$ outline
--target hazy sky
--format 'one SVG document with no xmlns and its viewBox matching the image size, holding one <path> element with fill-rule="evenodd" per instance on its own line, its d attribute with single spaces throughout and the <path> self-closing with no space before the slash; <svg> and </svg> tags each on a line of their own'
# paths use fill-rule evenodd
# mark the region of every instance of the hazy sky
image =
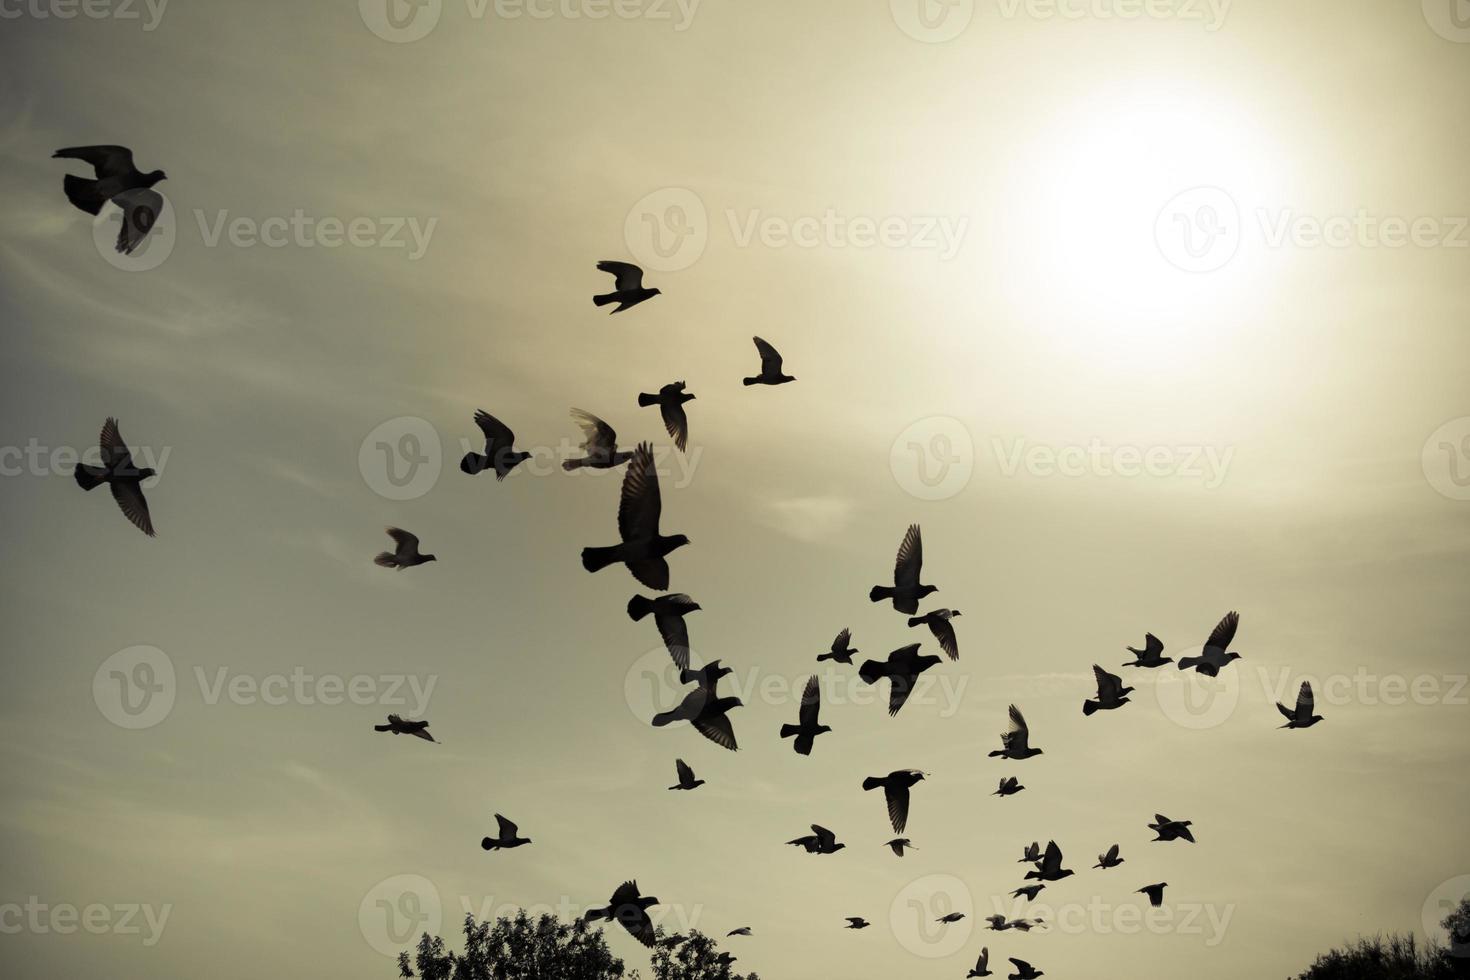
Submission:
<svg viewBox="0 0 1470 980">
<path fill-rule="evenodd" d="M 962 976 L 983 943 L 1063 979 L 1123 961 L 1137 978 L 1283 976 L 1356 931 L 1416 930 L 1469 888 L 1466 649 L 1470 536 L 1469 130 L 1470 26 L 1446 3 L 961 0 L 950 7 L 883 0 L 565 0 L 384 3 L 176 0 L 164 7 L 0 0 L 0 280 L 6 681 L 0 688 L 0 963 L 8 976 L 391 978 L 393 944 L 428 924 L 456 943 L 462 914 L 525 904 L 580 912 L 635 876 L 678 930 L 755 929 L 729 947 L 766 978 Z M 618 476 L 566 478 L 552 459 L 576 437 L 572 405 L 603 415 L 627 443 L 669 440 L 635 394 L 683 377 L 692 391 L 690 456 L 663 460 L 664 527 L 694 540 L 671 558 L 674 585 L 705 607 L 689 619 L 696 654 L 736 668 L 738 755 L 647 718 L 674 700 L 654 628 L 623 613 L 637 584 L 621 569 L 584 573 L 579 548 L 614 542 Z M 868 599 L 910 522 L 923 524 L 927 580 L 958 610 L 961 653 L 894 719 L 848 667 L 824 672 L 826 735 L 807 759 L 776 738 L 816 657 L 844 625 L 865 657 L 926 638 Z M 117 142 L 160 169 L 172 210 L 141 254 L 121 263 L 62 194 L 61 146 Z M 1093 662 L 1116 669 L 1149 629 L 1184 656 L 1228 609 L 1241 610 L 1240 661 L 1216 690 L 1185 688 L 1178 671 L 1128 672 L 1134 703 L 1084 720 Z M 161 474 L 148 490 L 159 537 L 149 541 L 69 474 L 108 414 Z M 981 933 L 972 923 L 1011 904 L 1023 844 L 1051 837 L 1078 873 L 1037 899 L 1049 933 Z M 457 471 L 476 407 L 503 418 L 538 458 L 503 484 Z M 590 305 L 602 258 L 641 260 L 664 295 L 614 319 Z M 893 835 L 863 776 L 922 767 L 902 861 L 880 846 Z M 389 523 L 415 530 L 440 562 L 398 575 L 371 565 Z M 987 759 L 1014 700 L 1046 755 L 1020 764 Z M 747 390 L 756 332 L 779 346 L 798 384 Z M 1274 707 L 1310 677 L 1323 724 L 1284 733 Z M 423 709 L 444 745 L 373 734 L 374 722 Z M 535 844 L 492 856 L 477 847 L 501 811 Z M 815 820 L 849 845 L 830 858 L 783 846 Z M 1193 820 L 1198 844 L 1148 844 L 1153 813 Z M 1167 880 L 1166 913 L 1142 920 L 1139 886 Z M 618 929 L 611 946 L 648 976 L 647 954 Z M 679 756 L 709 785 L 669 794 Z M 1028 786 L 1013 799 L 988 796 L 1003 773 Z M 956 907 L 972 917 L 940 934 L 931 920 Z M 1088 870 L 1115 840 L 1127 863 Z"/>
</svg>

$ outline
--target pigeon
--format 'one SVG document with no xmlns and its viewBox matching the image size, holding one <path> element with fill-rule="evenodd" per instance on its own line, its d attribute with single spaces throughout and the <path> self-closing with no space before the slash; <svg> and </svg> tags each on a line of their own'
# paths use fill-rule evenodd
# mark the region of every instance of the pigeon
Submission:
<svg viewBox="0 0 1470 980">
<path fill-rule="evenodd" d="M 531 839 L 519 837 L 517 825 L 500 814 L 494 814 L 498 824 L 498 832 L 497 837 L 484 837 L 481 842 L 481 847 L 486 851 L 505 849 L 511 849 L 532 843 Z"/>
<path fill-rule="evenodd" d="M 1173 658 L 1161 656 L 1164 649 L 1163 643 L 1153 633 L 1146 633 L 1144 649 L 1139 649 L 1128 646 L 1128 650 L 1135 655 L 1135 660 L 1124 664 L 1124 666 L 1133 666 L 1149 668 L 1159 667 L 1174 661 Z"/>
<path fill-rule="evenodd" d="M 799 725 L 783 724 L 780 729 L 780 735 L 782 739 L 794 737 L 794 749 L 798 754 L 809 756 L 812 750 L 815 736 L 832 731 L 830 726 L 818 724 L 818 716 L 820 705 L 820 688 L 818 677 L 814 675 L 807 682 L 803 691 L 799 713 Z"/>
<path fill-rule="evenodd" d="M 1013 795 L 1025 789 L 1023 785 L 1019 784 L 1017 777 L 1012 776 L 1003 778 L 999 781 L 998 789 L 991 795 L 1006 796 Z"/>
<path fill-rule="evenodd" d="M 738 960 L 738 959 L 728 952 L 721 952 L 715 959 L 715 963 L 720 966 L 725 967 L 728 971 L 728 967 Z"/>
<path fill-rule="evenodd" d="M 837 842 L 834 833 L 818 824 L 811 825 L 812 834 L 789 841 L 787 845 L 802 847 L 807 853 L 816 854 L 831 854 L 842 849 L 847 845 Z"/>
<path fill-rule="evenodd" d="M 436 739 L 428 732 L 429 721 L 425 720 L 408 722 L 403 720 L 398 714 L 389 714 L 387 718 L 387 724 L 373 726 L 376 732 L 390 732 L 395 735 L 406 734 L 438 744 Z"/>
<path fill-rule="evenodd" d="M 674 933 L 659 940 L 657 944 L 662 948 L 673 948 L 684 943 L 688 938 L 682 934 Z"/>
<path fill-rule="evenodd" d="M 752 931 L 751 927 L 740 927 L 727 933 L 727 938 L 737 936 L 747 937 L 752 935 Z"/>
<path fill-rule="evenodd" d="M 925 671 L 941 662 L 941 658 L 917 653 L 921 644 L 913 644 L 891 652 L 886 661 L 867 660 L 859 668 L 859 678 L 867 684 L 873 684 L 885 677 L 890 679 L 889 715 L 894 717 L 907 701 L 920 675 Z"/>
<path fill-rule="evenodd" d="M 1293 710 L 1278 702 L 1276 706 L 1281 713 L 1287 720 L 1287 724 L 1279 727 L 1286 729 L 1302 729 L 1310 727 L 1323 719 L 1322 716 L 1314 714 L 1314 697 L 1310 682 L 1304 681 L 1300 687 L 1295 709 Z"/>
<path fill-rule="evenodd" d="M 640 267 L 631 263 L 611 260 L 604 260 L 597 263 L 597 269 L 615 276 L 613 292 L 593 296 L 593 303 L 599 307 L 616 303 L 620 304 L 610 313 L 617 314 L 662 293 L 658 288 L 646 288 L 642 285 L 643 271 Z"/>
<path fill-rule="evenodd" d="M 686 791 L 695 789 L 700 786 L 705 784 L 705 780 L 696 778 L 692 769 L 681 759 L 676 759 L 676 770 L 679 784 L 669 787 L 669 790 L 681 790 Z"/>
<path fill-rule="evenodd" d="M 950 660 L 957 660 L 959 656 L 955 631 L 951 619 L 962 615 L 959 610 L 939 609 L 922 616 L 908 618 L 908 624 L 911 628 L 925 623 L 939 643 L 942 650 L 949 656 Z"/>
<path fill-rule="evenodd" d="M 993 931 L 1005 931 L 1012 928 L 1011 923 L 1006 919 L 1004 915 L 996 914 L 987 917 L 988 927 Z"/>
<path fill-rule="evenodd" d="M 859 651 L 850 646 L 851 630 L 845 627 L 836 637 L 832 643 L 830 651 L 822 654 L 817 657 L 818 662 L 830 660 L 847 665 L 852 665 L 852 657 Z"/>
<path fill-rule="evenodd" d="M 1182 657 L 1178 662 L 1179 669 L 1184 670 L 1192 668 L 1207 676 L 1216 677 L 1220 669 L 1232 661 L 1241 658 L 1241 654 L 1227 651 L 1239 625 L 1239 613 L 1231 611 L 1220 621 L 1212 632 L 1199 657 Z"/>
<path fill-rule="evenodd" d="M 636 881 L 626 881 L 614 892 L 607 907 L 600 909 L 591 909 L 584 913 L 583 922 L 589 922 L 598 920 L 617 921 L 636 939 L 645 946 L 651 948 L 655 941 L 655 928 L 646 910 L 659 903 L 657 897 L 641 896 Z"/>
<path fill-rule="evenodd" d="M 795 381 L 794 377 L 783 374 L 782 357 L 771 344 L 757 336 L 752 338 L 761 358 L 761 373 L 757 376 L 743 378 L 744 386 L 763 385 L 775 386 Z"/>
<path fill-rule="evenodd" d="M 975 967 L 967 973 L 966 979 L 987 977 L 992 975 L 988 968 L 988 947 L 983 947 L 977 959 Z"/>
<path fill-rule="evenodd" d="M 1043 924 L 1043 919 L 1037 918 L 1028 920 L 1023 918 L 1009 921 L 1006 927 L 1024 932 L 1028 932 L 1036 926 Z"/>
<path fill-rule="evenodd" d="M 131 149 L 113 144 L 64 148 L 53 152 L 53 158 L 81 160 L 94 168 L 96 180 L 69 174 L 64 177 L 63 187 L 68 200 L 78 209 L 95 216 L 106 202 L 111 201 L 123 210 L 123 219 L 115 249 L 124 255 L 133 253 L 150 232 L 162 211 L 164 203 L 162 196 L 151 188 L 167 177 L 163 170 L 155 170 L 145 174 L 135 168 Z"/>
<path fill-rule="evenodd" d="M 104 483 L 108 485 L 115 501 L 125 517 L 151 538 L 155 535 L 147 502 L 141 486 L 142 482 L 157 475 L 154 469 L 147 467 L 139 468 L 135 466 L 131 452 L 121 436 L 116 418 L 107 417 L 98 438 L 102 466 L 78 463 L 74 470 L 74 478 L 83 491 L 89 491 Z"/>
<path fill-rule="evenodd" d="M 686 401 L 694 400 L 696 396 L 685 391 L 686 381 L 677 381 L 663 386 L 657 395 L 645 393 L 639 393 L 638 402 L 639 407 L 659 406 L 666 429 L 680 451 L 686 451 L 688 435 L 688 420 L 683 405 Z"/>
<path fill-rule="evenodd" d="M 696 670 L 692 669 L 681 670 L 680 681 L 685 684 L 696 683 L 710 695 L 714 692 L 719 680 L 723 677 L 733 673 L 731 668 L 723 666 L 720 660 L 714 660 L 702 668 Z"/>
<path fill-rule="evenodd" d="M 688 669 L 690 662 L 689 639 L 687 625 L 683 617 L 702 608 L 686 594 L 672 594 L 652 599 L 639 595 L 633 597 L 628 603 L 627 610 L 629 617 L 635 621 L 640 621 L 651 613 L 654 617 L 654 622 L 674 663 L 682 670 Z"/>
<path fill-rule="evenodd" d="M 1022 886 L 1011 893 L 1011 897 L 1016 898 L 1023 897 L 1029 901 L 1034 901 L 1041 890 L 1046 887 L 1045 883 L 1038 883 L 1030 886 Z"/>
<path fill-rule="evenodd" d="M 1150 901 L 1151 906 L 1156 908 L 1161 906 L 1163 898 L 1163 891 L 1167 886 L 1167 882 L 1162 882 L 1142 887 L 1134 893 L 1147 894 Z"/>
<path fill-rule="evenodd" d="M 1001 735 L 1003 746 L 1002 750 L 995 750 L 988 753 L 988 757 L 1003 757 L 1009 759 L 1022 760 L 1043 754 L 1043 750 L 1029 747 L 1029 729 L 1023 715 L 1013 703 L 1008 710 L 1010 722 L 1008 730 Z"/>
<path fill-rule="evenodd" d="M 679 705 L 671 710 L 656 714 L 651 721 L 654 727 L 664 727 L 674 721 L 689 721 L 697 731 L 712 742 L 732 751 L 737 751 L 738 747 L 732 725 L 727 713 L 734 708 L 743 706 L 743 702 L 736 697 L 715 698 L 712 689 L 701 685 L 687 694 Z"/>
<path fill-rule="evenodd" d="M 1120 677 L 1112 674 L 1095 664 L 1093 668 L 1098 692 L 1096 699 L 1088 699 L 1084 701 L 1083 712 L 1085 716 L 1089 716 L 1099 710 L 1110 710 L 1115 709 L 1129 702 L 1128 694 L 1132 692 L 1133 688 L 1124 686 Z"/>
<path fill-rule="evenodd" d="M 648 588 L 664 591 L 668 587 L 669 569 L 664 557 L 690 542 L 685 535 L 664 536 L 659 531 L 661 501 L 651 444 L 641 442 L 624 478 L 618 514 L 618 526 L 622 543 L 614 546 L 583 548 L 582 564 L 591 573 L 615 563 L 623 562 L 636 579 Z"/>
<path fill-rule="evenodd" d="M 498 481 L 502 481 L 522 462 L 532 457 L 530 453 L 513 451 L 514 434 L 507 426 L 483 410 L 477 410 L 473 419 L 485 437 L 485 454 L 481 455 L 474 452 L 467 452 L 462 458 L 460 465 L 462 472 L 471 475 L 476 475 L 488 469 L 494 469 Z"/>
<path fill-rule="evenodd" d="M 1044 971 L 1035 970 L 1028 962 L 1011 957 L 1007 960 L 1014 965 L 1016 972 L 1008 975 L 1008 980 L 1034 980 L 1044 975 Z"/>
<path fill-rule="evenodd" d="M 896 856 L 903 858 L 905 849 L 916 849 L 908 838 L 896 838 L 883 845 L 890 848 Z"/>
<path fill-rule="evenodd" d="M 1041 851 L 1039 843 L 1034 841 L 1024 849 L 1023 858 L 1018 861 L 1018 863 L 1034 863 L 1040 860 L 1041 856 Z"/>
<path fill-rule="evenodd" d="M 1159 835 L 1152 841 L 1170 841 L 1182 839 L 1195 844 L 1195 839 L 1189 829 L 1193 821 L 1174 821 L 1160 814 L 1155 814 L 1155 822 L 1147 825 Z"/>
<path fill-rule="evenodd" d="M 849 924 L 843 928 L 859 930 L 866 928 L 872 924 L 861 917 L 846 917 L 846 920 Z"/>
<path fill-rule="evenodd" d="M 888 813 L 894 831 L 900 833 L 904 832 L 908 815 L 910 798 L 909 789 L 927 775 L 917 769 L 895 770 L 884 777 L 868 777 L 863 781 L 862 788 L 867 791 L 882 787 L 885 795 Z"/>
<path fill-rule="evenodd" d="M 1049 842 L 1044 853 L 1035 870 L 1027 872 L 1023 877 L 1028 880 L 1035 879 L 1048 882 L 1061 880 L 1074 874 L 1073 870 L 1062 868 L 1063 854 L 1054 840 Z"/>
<path fill-rule="evenodd" d="M 1109 869 L 1114 868 L 1125 862 L 1119 855 L 1119 845 L 1115 842 L 1105 854 L 1099 855 L 1099 863 L 1093 866 L 1096 869 Z"/>
<path fill-rule="evenodd" d="M 377 566 L 400 570 L 437 560 L 437 556 L 432 554 L 420 554 L 419 549 L 419 540 L 416 535 L 396 527 L 389 527 L 384 530 L 394 540 L 396 547 L 394 552 L 381 552 L 373 560 Z"/>
<path fill-rule="evenodd" d="M 920 527 L 914 523 L 907 531 L 896 557 L 893 587 L 875 586 L 870 590 L 869 598 L 873 602 L 891 599 L 894 610 L 911 615 L 916 614 L 919 600 L 938 590 L 936 586 L 920 584 L 922 565 L 922 547 Z"/>
<path fill-rule="evenodd" d="M 633 458 L 632 451 L 618 451 L 617 446 L 617 434 L 610 425 L 598 417 L 581 409 L 573 408 L 570 414 L 583 431 L 584 440 L 580 447 L 585 454 L 583 458 L 563 460 L 563 470 L 572 471 L 580 468 L 609 469 L 622 465 Z"/>
<path fill-rule="evenodd" d="M 966 917 L 965 913 L 953 912 L 945 915 L 935 920 L 936 923 L 950 924 L 962 920 Z"/>
</svg>

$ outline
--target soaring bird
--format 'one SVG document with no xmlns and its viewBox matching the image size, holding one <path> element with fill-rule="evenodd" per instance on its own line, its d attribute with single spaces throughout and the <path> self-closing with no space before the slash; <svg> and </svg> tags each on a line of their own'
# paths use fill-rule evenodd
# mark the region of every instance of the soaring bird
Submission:
<svg viewBox="0 0 1470 980">
<path fill-rule="evenodd" d="M 952 912 L 934 920 L 938 923 L 949 924 L 962 920 L 966 917 L 965 913 L 956 912 Z"/>
<path fill-rule="evenodd" d="M 672 594 L 650 599 L 637 594 L 630 600 L 627 607 L 628 616 L 635 621 L 640 621 L 651 613 L 654 617 L 654 622 L 674 663 L 682 670 L 689 668 L 690 658 L 688 629 L 684 619 L 687 614 L 701 610 L 700 606 L 685 594 Z"/>
<path fill-rule="evenodd" d="M 610 313 L 617 314 L 662 293 L 658 288 L 646 288 L 642 285 L 643 271 L 640 267 L 631 263 L 611 260 L 604 260 L 597 263 L 597 270 L 614 275 L 614 292 L 593 296 L 593 303 L 599 307 L 616 303 L 620 304 Z"/>
<path fill-rule="evenodd" d="M 748 937 L 752 935 L 752 928 L 747 926 L 748 927 L 740 927 L 727 933 L 727 938 L 737 936 Z"/>
<path fill-rule="evenodd" d="M 742 379 L 745 386 L 752 386 L 757 384 L 774 386 L 796 381 L 795 377 L 783 374 L 782 357 L 771 344 L 757 336 L 752 338 L 761 358 L 761 371 L 759 375 Z"/>
<path fill-rule="evenodd" d="M 780 738 L 794 738 L 794 749 L 799 754 L 809 757 L 816 736 L 832 731 L 830 726 L 819 724 L 818 719 L 820 704 L 820 688 L 818 677 L 814 675 L 807 681 L 803 691 L 799 713 L 799 723 L 795 725 L 783 724 L 780 730 Z"/>
<path fill-rule="evenodd" d="M 1276 705 L 1283 716 L 1287 719 L 1287 724 L 1280 727 L 1287 729 L 1302 729 L 1310 727 L 1323 719 L 1322 716 L 1314 714 L 1314 697 L 1310 682 L 1304 681 L 1301 685 L 1294 711 L 1280 702 Z"/>
<path fill-rule="evenodd" d="M 1135 660 L 1124 664 L 1124 666 L 1133 666 L 1149 668 L 1156 668 L 1173 661 L 1173 658 L 1163 657 L 1164 644 L 1153 633 L 1146 633 L 1144 649 L 1140 649 L 1129 646 L 1128 651 L 1135 655 Z"/>
<path fill-rule="evenodd" d="M 679 784 L 669 787 L 669 790 L 679 790 L 686 791 L 695 789 L 700 786 L 705 784 L 705 780 L 696 778 L 692 768 L 681 759 L 676 759 L 676 771 Z"/>
<path fill-rule="evenodd" d="M 115 502 L 128 520 L 150 537 L 155 535 L 147 502 L 141 486 L 142 481 L 156 476 L 156 471 L 148 467 L 139 468 L 134 463 L 131 452 L 121 436 L 116 418 L 107 417 L 98 438 L 102 466 L 78 463 L 74 470 L 74 478 L 83 491 L 89 491 L 104 483 L 108 484 Z"/>
<path fill-rule="evenodd" d="M 1145 886 L 1134 893 L 1147 894 L 1152 907 L 1160 907 L 1163 899 L 1163 891 L 1167 886 L 1168 882 L 1163 882 Z"/>
<path fill-rule="evenodd" d="M 1044 971 L 1035 970 L 1029 962 L 1012 957 L 1008 957 L 1008 961 L 1014 965 L 1016 972 L 1008 974 L 1008 980 L 1034 980 L 1044 975 Z"/>
<path fill-rule="evenodd" d="M 1113 843 L 1107 852 L 1099 856 L 1099 863 L 1093 866 L 1096 869 L 1109 869 L 1114 868 L 1125 862 L 1119 855 L 1119 844 Z"/>
<path fill-rule="evenodd" d="M 1155 814 L 1155 822 L 1148 825 L 1158 835 L 1152 840 L 1155 842 L 1182 839 L 1195 844 L 1195 839 L 1190 829 L 1192 822 L 1187 820 L 1181 821 L 1172 820 L 1161 814 Z"/>
<path fill-rule="evenodd" d="M 1111 674 L 1095 663 L 1093 667 L 1098 692 L 1095 699 L 1084 700 L 1083 712 L 1086 717 L 1099 710 L 1108 710 L 1115 709 L 1129 702 L 1128 694 L 1132 692 L 1134 688 L 1123 686 L 1120 676 Z"/>
<path fill-rule="evenodd" d="M 517 825 L 498 813 L 494 815 L 498 825 L 497 837 L 484 837 L 481 842 L 481 847 L 486 851 L 505 849 L 511 849 L 532 843 L 531 839 L 519 837 Z"/>
<path fill-rule="evenodd" d="M 638 581 L 651 589 L 666 590 L 669 582 L 669 569 L 664 556 L 690 542 L 686 535 L 663 536 L 659 530 L 661 500 L 651 444 L 641 443 L 624 477 L 618 514 L 618 527 L 622 543 L 614 546 L 583 548 L 582 564 L 591 573 L 615 563 L 622 562 Z"/>
<path fill-rule="evenodd" d="M 873 684 L 885 677 L 890 679 L 889 715 L 894 717 L 907 701 L 920 675 L 925 671 L 941 662 L 941 657 L 918 654 L 920 644 L 913 644 L 891 652 L 885 661 L 867 660 L 859 668 L 859 678 L 867 684 Z"/>
<path fill-rule="evenodd" d="M 617 450 L 617 433 L 609 424 L 598 417 L 581 409 L 573 408 L 570 415 L 583 430 L 584 439 L 580 447 L 585 454 L 583 458 L 563 460 L 563 470 L 572 471 L 581 468 L 612 469 L 633 459 L 633 452 Z"/>
<path fill-rule="evenodd" d="M 617 921 L 636 939 L 645 946 L 651 948 L 655 941 L 655 928 L 646 910 L 659 903 L 657 898 L 641 895 L 636 881 L 628 881 L 621 884 L 613 894 L 607 907 L 600 909 L 592 909 L 584 913 L 583 921 L 588 922 L 600 920 Z"/>
<path fill-rule="evenodd" d="M 942 649 L 952 661 L 959 658 L 956 634 L 951 620 L 962 615 L 959 610 L 939 609 L 922 616 L 908 618 L 908 626 L 913 627 L 923 624 L 927 625 Z"/>
<path fill-rule="evenodd" d="M 1019 859 L 1018 863 L 1034 863 L 1040 860 L 1041 856 L 1041 850 L 1039 842 L 1034 841 L 1025 847 L 1023 854 L 1023 858 Z"/>
<path fill-rule="evenodd" d="M 788 845 L 802 847 L 807 853 L 816 854 L 831 854 L 847 846 L 836 841 L 835 834 L 831 831 L 819 825 L 811 825 L 812 834 L 797 838 L 787 842 Z"/>
<path fill-rule="evenodd" d="M 394 527 L 387 527 L 386 532 L 394 541 L 396 546 L 393 552 L 382 551 L 373 559 L 376 565 L 400 570 L 437 560 L 437 556 L 432 554 L 420 554 L 419 549 L 419 538 L 410 532 Z"/>
<path fill-rule="evenodd" d="M 1239 624 L 1239 613 L 1232 611 L 1225 615 L 1212 632 L 1199 657 L 1182 657 L 1178 662 L 1179 669 L 1184 670 L 1192 668 L 1207 676 L 1217 676 L 1220 669 L 1232 661 L 1241 658 L 1241 654 L 1228 650 Z"/>
<path fill-rule="evenodd" d="M 1016 927 L 1015 922 L 1011 920 L 1007 920 L 1004 915 L 994 914 L 986 918 L 989 929 L 993 931 L 1006 931 Z"/>
<path fill-rule="evenodd" d="M 1034 901 L 1041 890 L 1046 887 L 1045 883 L 1039 883 L 1028 886 L 1022 886 L 1010 893 L 1013 898 L 1023 897 L 1029 901 Z"/>
<path fill-rule="evenodd" d="M 695 683 L 705 690 L 708 696 L 712 696 L 720 679 L 733 673 L 732 669 L 722 665 L 721 660 L 713 660 L 702 668 L 681 670 L 680 677 L 680 682 L 684 684 Z"/>
<path fill-rule="evenodd" d="M 387 724 L 375 725 L 373 729 L 377 732 L 390 732 L 395 735 L 406 734 L 438 744 L 436 739 L 428 732 L 429 721 L 425 720 L 415 721 L 406 721 L 396 714 L 389 714 L 387 718 Z"/>
<path fill-rule="evenodd" d="M 1025 789 L 1019 782 L 1017 777 L 1012 776 L 1002 778 L 999 782 L 998 789 L 991 795 L 1006 796 L 1013 795 Z"/>
<path fill-rule="evenodd" d="M 680 451 L 686 451 L 688 436 L 688 420 L 683 406 L 687 401 L 695 400 L 696 396 L 685 391 L 686 382 L 678 381 L 663 386 L 657 394 L 640 393 L 638 397 L 638 406 L 643 407 L 658 405 L 666 429 Z"/>
<path fill-rule="evenodd" d="M 675 721 L 688 721 L 702 735 L 716 744 L 732 751 L 738 750 L 735 734 L 727 713 L 734 708 L 743 706 L 743 702 L 736 697 L 716 698 L 712 689 L 701 685 L 690 691 L 674 709 L 656 714 L 651 721 L 654 727 L 663 727 Z"/>
<path fill-rule="evenodd" d="M 493 468 L 498 481 L 505 479 L 518 464 L 532 457 L 530 453 L 514 451 L 514 434 L 505 424 L 483 410 L 477 410 L 473 419 L 481 430 L 485 440 L 485 451 L 483 456 L 472 451 L 463 456 L 460 465 L 461 471 L 472 476 Z"/>
<path fill-rule="evenodd" d="M 919 584 L 922 571 L 922 546 L 920 526 L 916 524 L 909 526 L 896 557 L 893 587 L 875 586 L 870 590 L 870 600 L 874 602 L 891 599 L 894 610 L 911 615 L 916 613 L 919 600 L 939 590 L 935 586 Z"/>
<path fill-rule="evenodd" d="M 851 666 L 853 656 L 860 651 L 850 646 L 851 630 L 845 627 L 835 638 L 829 651 L 818 656 L 816 661 L 820 662 L 830 660 Z"/>
<path fill-rule="evenodd" d="M 162 169 L 144 173 L 136 169 L 131 149 L 116 144 L 64 148 L 54 152 L 53 158 L 80 160 L 94 167 L 95 179 L 68 174 L 63 179 L 64 192 L 71 203 L 79 209 L 95 216 L 106 202 L 111 201 L 123 210 L 123 219 L 116 245 L 118 253 L 131 254 L 147 236 L 163 209 L 163 197 L 151 188 L 167 177 Z"/>
<path fill-rule="evenodd" d="M 890 848 L 896 856 L 903 858 L 905 849 L 917 849 L 911 842 L 909 838 L 903 837 L 891 840 L 884 845 Z"/>
<path fill-rule="evenodd" d="M 887 776 L 865 778 L 861 787 L 866 791 L 882 787 L 885 795 L 888 814 L 894 831 L 900 834 L 904 831 L 909 812 L 910 788 L 924 779 L 926 774 L 916 769 L 907 769 L 890 772 Z"/>
<path fill-rule="evenodd" d="M 971 978 L 982 978 L 992 975 L 988 968 L 988 947 L 982 947 L 974 968 L 968 972 L 966 980 L 971 980 Z"/>
<path fill-rule="evenodd" d="M 994 750 L 988 753 L 988 757 L 1000 757 L 1017 760 L 1022 760 L 1038 755 L 1043 754 L 1043 750 L 1029 747 L 1029 729 L 1023 715 L 1013 703 L 1008 710 L 1010 724 L 1006 732 L 1001 734 L 1003 746 L 1001 750 Z"/>
<path fill-rule="evenodd" d="M 849 924 L 843 928 L 849 929 L 860 930 L 872 925 L 862 917 L 858 916 L 856 917 L 846 917 L 846 920 Z"/>
<path fill-rule="evenodd" d="M 1074 874 L 1074 870 L 1062 868 L 1063 856 L 1061 850 L 1054 840 L 1049 842 L 1041 859 L 1037 864 L 1036 869 L 1025 874 L 1024 878 L 1028 880 L 1039 880 L 1049 882 L 1061 880 Z"/>
</svg>

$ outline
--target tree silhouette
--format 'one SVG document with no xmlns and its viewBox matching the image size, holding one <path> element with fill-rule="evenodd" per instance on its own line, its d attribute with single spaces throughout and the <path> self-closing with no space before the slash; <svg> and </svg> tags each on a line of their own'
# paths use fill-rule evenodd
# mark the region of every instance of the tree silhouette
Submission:
<svg viewBox="0 0 1470 980">
<path fill-rule="evenodd" d="M 1411 934 L 1363 937 L 1341 948 L 1319 955 L 1310 968 L 1298 976 L 1295 980 L 1448 980 L 1470 976 L 1470 898 L 1465 898 L 1441 923 L 1451 936 L 1451 946 L 1445 947 L 1433 941 L 1420 945 Z"/>
</svg>

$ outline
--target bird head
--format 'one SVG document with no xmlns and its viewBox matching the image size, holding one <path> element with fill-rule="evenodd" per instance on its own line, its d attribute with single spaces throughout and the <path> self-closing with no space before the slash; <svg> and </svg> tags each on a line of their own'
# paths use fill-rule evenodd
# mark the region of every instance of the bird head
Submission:
<svg viewBox="0 0 1470 980">
<path fill-rule="evenodd" d="M 482 849 L 487 850 L 491 850 L 493 845 L 493 841 L 491 837 L 482 838 L 481 845 Z"/>
<path fill-rule="evenodd" d="M 149 187 L 163 180 L 167 179 L 166 173 L 162 170 L 155 170 L 145 176 Z"/>
<path fill-rule="evenodd" d="M 661 289 L 655 287 L 649 290 L 649 297 L 661 295 Z"/>
<path fill-rule="evenodd" d="M 845 843 L 837 843 L 832 846 L 831 850 L 835 852 L 835 851 L 840 850 L 846 847 Z"/>
<path fill-rule="evenodd" d="M 1227 652 L 1224 656 L 1224 661 L 1227 663 L 1239 659 L 1243 659 L 1239 653 L 1231 651 L 1233 652 Z"/>
<path fill-rule="evenodd" d="M 422 557 L 425 562 L 434 561 L 438 560 L 436 555 L 431 554 L 427 554 L 422 556 Z"/>
<path fill-rule="evenodd" d="M 685 392 L 681 394 L 681 400 L 684 402 L 695 400 L 696 396 L 692 393 Z"/>
<path fill-rule="evenodd" d="M 919 597 L 922 598 L 938 591 L 939 591 L 938 586 L 929 585 L 925 585 L 920 587 Z"/>
<path fill-rule="evenodd" d="M 690 544 L 690 540 L 685 534 L 677 534 L 668 537 L 669 545 L 671 549 L 681 547 Z"/>
<path fill-rule="evenodd" d="M 157 475 L 157 471 L 149 467 L 144 467 L 137 471 L 138 480 L 145 480 L 153 477 Z"/>
<path fill-rule="evenodd" d="M 830 726 L 824 725 L 818 725 L 816 731 L 817 734 L 828 733 L 834 730 Z"/>
</svg>

